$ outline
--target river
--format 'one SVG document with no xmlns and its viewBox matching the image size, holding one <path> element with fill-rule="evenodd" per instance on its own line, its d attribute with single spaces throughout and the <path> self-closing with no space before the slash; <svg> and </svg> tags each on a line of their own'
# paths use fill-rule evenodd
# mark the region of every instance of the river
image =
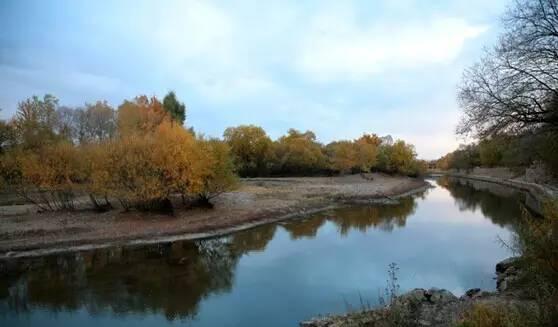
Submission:
<svg viewBox="0 0 558 327">
<path fill-rule="evenodd" d="M 501 243 L 510 241 L 515 220 L 520 218 L 522 195 L 497 185 L 447 178 L 429 180 L 433 187 L 419 194 L 403 199 L 396 205 L 359 206 L 332 210 L 301 219 L 266 225 L 220 238 L 196 241 L 183 241 L 146 246 L 120 247 L 0 262 L 0 326 L 172 326 L 275 327 L 297 326 L 299 321 L 322 314 L 346 312 L 376 305 L 385 292 L 388 266 L 394 262 L 397 266 L 397 281 L 401 292 L 417 287 L 435 287 L 448 289 L 458 296 L 470 288 L 495 289 L 494 266 L 498 261 L 510 256 L 510 251 Z"/>
</svg>

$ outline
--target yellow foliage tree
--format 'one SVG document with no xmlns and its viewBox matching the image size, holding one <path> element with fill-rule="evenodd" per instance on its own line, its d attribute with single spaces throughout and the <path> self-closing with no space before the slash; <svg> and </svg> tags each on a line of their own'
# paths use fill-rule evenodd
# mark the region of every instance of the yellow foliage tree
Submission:
<svg viewBox="0 0 558 327">
<path fill-rule="evenodd" d="M 91 191 L 96 194 L 105 194 L 119 199 L 124 208 L 137 207 L 141 209 L 168 209 L 170 205 L 170 199 L 173 194 L 187 195 L 200 193 L 204 190 L 206 177 L 210 175 L 212 166 L 212 159 L 210 154 L 205 152 L 195 139 L 193 135 L 181 126 L 167 122 L 162 122 L 153 132 L 145 135 L 133 134 L 121 137 L 100 146 L 99 157 L 95 162 L 92 170 Z"/>
<path fill-rule="evenodd" d="M 342 174 L 346 173 L 351 172 L 351 170 L 359 165 L 357 149 L 356 145 L 350 141 L 336 141 L 338 142 L 333 142 L 327 145 L 326 149 L 330 161 L 330 165 L 332 169 L 341 173 Z"/>
<path fill-rule="evenodd" d="M 327 161 L 322 149 L 321 144 L 317 142 L 315 134 L 311 131 L 307 131 L 303 133 L 295 129 L 290 129 L 286 135 L 281 137 L 275 144 L 276 164 L 276 170 L 282 173 L 291 174 L 305 174 L 318 172 L 327 168 Z"/>
<path fill-rule="evenodd" d="M 174 193 L 185 195 L 190 194 L 196 194 L 202 192 L 204 188 L 204 179 L 211 173 L 212 163 L 213 159 L 210 152 L 204 150 L 200 144 L 191 133 L 179 125 L 166 122 L 159 126 L 157 130 L 153 136 L 155 140 L 154 144 L 155 148 L 152 154 L 154 163 L 160 168 L 162 181 L 165 186 L 167 197 Z"/>
<path fill-rule="evenodd" d="M 127 136 L 136 133 L 142 134 L 154 132 L 158 126 L 165 122 L 170 122 L 171 118 L 168 112 L 163 107 L 163 106 L 156 97 L 149 98 L 145 96 L 139 96 L 131 101 L 126 101 L 121 105 L 119 106 L 117 114 L 117 128 L 120 136 Z"/>
<path fill-rule="evenodd" d="M 210 158 L 205 162 L 208 167 L 208 175 L 203 178 L 203 187 L 201 192 L 199 192 L 199 199 L 203 204 L 210 205 L 208 201 L 224 192 L 235 188 L 238 181 L 234 171 L 234 164 L 230 155 L 230 149 L 226 142 L 215 139 L 206 140 L 202 139 L 199 141 L 205 153 L 208 153 Z"/>
<path fill-rule="evenodd" d="M 60 142 L 55 144 L 45 146 L 35 151 L 20 152 L 20 157 L 16 160 L 20 163 L 22 182 L 23 185 L 33 186 L 33 189 L 28 194 L 32 192 L 40 197 L 35 203 L 40 203 L 40 207 L 51 210 L 58 209 L 73 209 L 75 204 L 74 200 L 77 193 L 82 190 L 82 186 L 85 179 L 85 175 L 78 151 L 71 143 L 65 142 Z M 26 191 L 30 191 L 28 187 Z"/>
<path fill-rule="evenodd" d="M 272 147 L 272 141 L 261 127 L 250 125 L 242 125 L 237 127 L 230 127 L 225 130 L 223 135 L 225 141 L 230 147 L 234 162 L 240 175 L 253 177 L 267 174 L 269 168 L 269 164 L 273 156 Z"/>
<path fill-rule="evenodd" d="M 357 158 L 357 164 L 359 169 L 364 172 L 369 172 L 377 164 L 378 148 L 381 143 L 381 139 L 377 135 L 373 134 L 365 134 L 355 141 L 356 152 Z"/>
</svg>

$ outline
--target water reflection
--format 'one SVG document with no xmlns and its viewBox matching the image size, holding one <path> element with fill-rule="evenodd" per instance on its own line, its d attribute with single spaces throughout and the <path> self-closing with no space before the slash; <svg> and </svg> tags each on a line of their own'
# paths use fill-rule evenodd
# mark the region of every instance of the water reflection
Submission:
<svg viewBox="0 0 558 327">
<path fill-rule="evenodd" d="M 93 314 L 108 311 L 117 315 L 128 313 L 162 313 L 168 320 L 193 318 L 197 315 L 199 302 L 209 295 L 230 291 L 233 284 L 235 268 L 240 257 L 246 253 L 264 251 L 276 232 L 277 224 L 272 224 L 234 234 L 228 237 L 193 242 L 187 241 L 129 248 L 120 247 L 60 255 L 34 259 L 25 259 L 3 263 L 2 291 L 0 299 L 6 302 L 1 311 L 13 313 L 23 313 L 31 311 L 35 307 L 47 307 L 51 312 L 74 311 L 83 308 Z M 363 232 L 370 228 L 379 228 L 384 231 L 390 231 L 396 227 L 403 227 L 407 217 L 413 213 L 416 207 L 415 197 L 404 198 L 399 205 L 381 205 L 373 207 L 348 207 L 313 216 L 303 220 L 296 220 L 284 223 L 283 228 L 288 231 L 292 239 L 313 238 L 326 221 L 330 221 L 336 225 L 341 236 L 345 236 L 353 229 Z"/>
<path fill-rule="evenodd" d="M 525 194 L 508 187 L 493 183 L 444 176 L 436 180 L 436 183 L 449 191 L 454 199 L 457 206 L 461 211 L 470 211 L 481 210 L 482 214 L 496 224 L 503 227 L 512 227 L 517 219 L 521 217 L 521 204 L 525 199 Z"/>
<path fill-rule="evenodd" d="M 291 221 L 283 224 L 283 226 L 289 233 L 293 240 L 304 238 L 312 238 L 316 237 L 318 231 L 327 221 L 331 222 L 336 226 L 340 236 L 345 238 L 352 230 L 364 232 L 371 228 L 378 229 L 388 232 L 393 231 L 396 227 L 400 228 L 405 226 L 407 218 L 414 213 L 417 205 L 417 197 L 422 199 L 426 191 L 414 197 L 409 197 L 401 199 L 397 205 L 387 204 L 372 206 L 361 206 L 341 208 L 316 215 L 300 221 Z"/>
<path fill-rule="evenodd" d="M 114 248 L 48 257 L 37 259 L 20 260 L 3 269 L 10 269 L 4 280 L 7 286 L 2 295 L 2 300 L 6 301 L 7 307 L 3 309 L 13 313 L 23 313 L 32 310 L 35 306 L 46 307 L 52 312 L 71 311 L 83 308 L 93 314 L 108 310 L 117 315 L 130 312 L 139 313 L 162 313 L 168 320 L 190 318 L 196 315 L 200 301 L 210 294 L 229 291 L 233 285 L 234 269 L 239 257 L 223 240 L 210 240 L 202 242 L 179 242 L 134 248 Z"/>
<path fill-rule="evenodd" d="M 491 221 L 500 226 L 510 226 L 520 210 L 516 194 L 507 194 L 465 181 L 443 178 L 436 181 L 438 188 L 401 200 L 400 204 L 341 208 L 302 219 L 267 225 L 215 239 L 177 242 L 146 246 L 122 247 L 0 262 L 0 325 L 50 325 L 54 326 L 71 325 L 162 325 L 179 320 L 195 326 L 279 326 L 296 325 L 296 321 L 324 312 L 339 312 L 344 310 L 344 300 L 363 292 L 374 294 L 385 285 L 385 268 L 389 262 L 396 261 L 404 266 L 403 288 L 438 286 L 462 291 L 468 287 L 487 286 L 486 280 L 491 281 L 495 259 L 505 255 L 489 238 L 500 231 Z M 460 215 L 461 223 L 452 225 L 449 219 Z M 473 218 L 484 222 L 472 226 Z M 480 210 L 482 215 L 472 214 Z"/>
</svg>

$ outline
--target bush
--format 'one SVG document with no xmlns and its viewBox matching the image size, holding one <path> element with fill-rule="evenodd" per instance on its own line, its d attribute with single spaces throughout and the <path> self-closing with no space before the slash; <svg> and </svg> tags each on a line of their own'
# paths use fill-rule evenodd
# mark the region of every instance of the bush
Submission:
<svg viewBox="0 0 558 327">
<path fill-rule="evenodd" d="M 78 150 L 70 143 L 62 142 L 57 144 L 47 145 L 37 150 L 15 150 L 2 156 L 2 178 L 5 187 L 8 187 L 27 200 L 35 204 L 42 210 L 71 209 L 75 207 L 75 197 L 82 190 L 82 186 L 86 176 L 81 164 Z"/>
<path fill-rule="evenodd" d="M 527 211 L 517 229 L 517 237 L 513 248 L 521 255 L 522 261 L 522 265 L 524 288 L 528 296 L 536 300 L 539 309 L 536 313 L 536 318 L 539 326 L 553 326 L 554 322 L 558 321 L 558 200 L 549 200 L 544 204 L 543 213 L 543 217 L 532 217 Z"/>
<path fill-rule="evenodd" d="M 458 323 L 456 327 L 524 327 L 529 326 L 529 323 L 516 307 L 500 305 L 499 306 L 486 304 L 476 303 L 469 311 L 465 312 L 464 316 L 461 322 Z"/>
<path fill-rule="evenodd" d="M 208 158 L 206 162 L 207 168 L 208 166 L 207 174 L 203 179 L 203 185 L 199 193 L 199 199 L 202 204 L 208 205 L 210 200 L 224 192 L 235 188 L 237 184 L 237 178 L 234 172 L 234 165 L 230 153 L 230 147 L 224 142 L 216 139 L 204 140 L 203 139 L 198 142 L 200 142 L 204 152 L 208 154 Z"/>
<path fill-rule="evenodd" d="M 99 158 L 93 169 L 90 187 L 90 193 L 107 195 L 118 199 L 126 209 L 133 206 L 145 210 L 160 208 L 162 203 L 168 203 L 172 194 L 195 194 L 202 191 L 204 187 L 204 178 L 209 175 L 211 166 L 207 164 L 206 157 L 193 135 L 180 126 L 164 123 L 157 128 L 154 133 L 145 135 L 132 134 L 100 145 L 97 151 Z"/>
</svg>

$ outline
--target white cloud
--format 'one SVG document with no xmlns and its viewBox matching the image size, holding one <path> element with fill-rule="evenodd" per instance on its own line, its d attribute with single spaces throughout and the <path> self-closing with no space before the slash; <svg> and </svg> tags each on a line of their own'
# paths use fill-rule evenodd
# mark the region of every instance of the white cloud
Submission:
<svg viewBox="0 0 558 327">
<path fill-rule="evenodd" d="M 297 69 L 315 81 L 363 79 L 372 75 L 392 70 L 414 68 L 429 64 L 440 64 L 449 63 L 457 57 L 467 40 L 478 36 L 488 29 L 483 25 L 473 25 L 460 18 L 439 18 L 414 22 L 369 23 L 365 26 L 357 20 L 354 11 L 347 10 L 322 13 L 314 18 L 309 29 L 300 41 L 300 49 L 296 64 Z"/>
<path fill-rule="evenodd" d="M 168 76 L 186 85 L 210 102 L 221 103 L 246 99 L 278 91 L 277 86 L 269 75 L 262 71 L 259 66 L 262 62 L 262 57 L 258 58 L 250 57 L 247 49 L 253 46 L 251 38 L 258 32 L 251 23 L 243 22 L 238 12 L 208 1 L 190 0 L 169 3 L 156 11 L 155 20 L 159 23 L 151 30 L 146 31 L 153 41 L 155 58 L 164 58 L 160 65 Z M 262 37 L 270 36 L 264 33 Z"/>
<path fill-rule="evenodd" d="M 263 94 L 267 94 L 277 92 L 278 87 L 271 81 L 262 76 L 254 75 L 248 75 L 232 76 L 226 77 L 226 75 L 220 77 L 218 76 L 205 78 L 203 81 L 197 81 L 196 86 L 199 93 L 214 102 L 223 102 L 262 96 Z"/>
<path fill-rule="evenodd" d="M 228 51 L 233 45 L 234 23 L 226 12 L 207 1 L 190 0 L 192 1 L 169 2 L 167 6 L 161 6 L 155 17 L 149 17 L 158 23 L 152 25 L 146 22 L 145 27 L 151 30 L 153 40 L 159 53 L 173 64 L 178 64 L 190 59 L 203 58 L 209 61 L 226 61 Z"/>
<path fill-rule="evenodd" d="M 37 95 L 41 96 L 48 93 L 56 95 L 67 93 L 63 100 L 65 104 L 80 105 L 87 101 L 91 102 L 101 99 L 105 99 L 110 95 L 131 93 L 130 87 L 117 78 L 107 76 L 76 71 L 68 71 L 61 69 L 37 68 L 32 68 L 4 65 L 0 65 L 0 76 L 4 76 L 0 81 L 0 88 L 9 89 L 10 91 L 0 97 L 0 104 L 6 102 L 16 102 L 32 95 Z"/>
</svg>

